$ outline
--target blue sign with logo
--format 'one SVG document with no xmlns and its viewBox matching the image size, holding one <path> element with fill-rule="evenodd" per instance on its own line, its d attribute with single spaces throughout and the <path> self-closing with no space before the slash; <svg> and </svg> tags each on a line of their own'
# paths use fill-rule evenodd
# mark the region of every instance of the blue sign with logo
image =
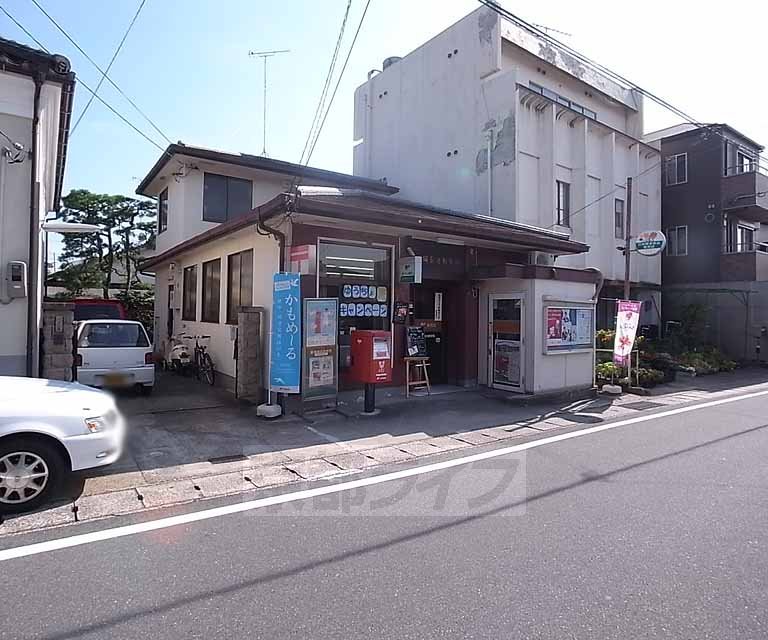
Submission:
<svg viewBox="0 0 768 640">
<path fill-rule="evenodd" d="M 300 393 L 301 334 L 300 273 L 281 273 L 274 274 L 273 285 L 273 297 L 270 372 L 270 389 L 275 392 Z"/>
</svg>

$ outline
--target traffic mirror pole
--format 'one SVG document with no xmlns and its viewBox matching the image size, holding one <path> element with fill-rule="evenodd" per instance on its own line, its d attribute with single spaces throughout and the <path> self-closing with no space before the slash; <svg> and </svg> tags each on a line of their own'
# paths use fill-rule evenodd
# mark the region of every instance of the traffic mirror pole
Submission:
<svg viewBox="0 0 768 640">
<path fill-rule="evenodd" d="M 628 177 L 626 186 L 627 194 L 626 198 L 627 202 L 625 228 L 625 268 L 624 291 L 624 300 L 630 300 L 630 272 L 631 250 L 631 233 L 632 211 L 632 185 L 633 181 L 632 177 Z"/>
</svg>

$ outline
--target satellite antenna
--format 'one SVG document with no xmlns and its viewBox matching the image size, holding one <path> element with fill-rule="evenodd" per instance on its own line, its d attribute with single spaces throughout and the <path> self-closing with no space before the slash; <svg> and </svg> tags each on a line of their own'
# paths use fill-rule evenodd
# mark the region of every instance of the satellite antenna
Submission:
<svg viewBox="0 0 768 640">
<path fill-rule="evenodd" d="M 271 50 L 269 51 L 249 51 L 247 55 L 254 57 L 259 57 L 263 59 L 264 68 L 263 87 L 263 146 L 262 155 L 267 157 L 266 146 L 266 124 L 267 102 L 267 59 L 276 55 L 290 52 L 290 50 Z"/>
</svg>

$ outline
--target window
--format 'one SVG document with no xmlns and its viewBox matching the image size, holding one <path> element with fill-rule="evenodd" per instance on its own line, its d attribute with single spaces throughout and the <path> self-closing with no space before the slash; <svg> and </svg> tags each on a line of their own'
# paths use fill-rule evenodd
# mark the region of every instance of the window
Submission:
<svg viewBox="0 0 768 640">
<path fill-rule="evenodd" d="M 755 250 L 754 236 L 755 230 L 750 227 L 739 225 L 737 228 L 737 252 L 750 252 Z"/>
<path fill-rule="evenodd" d="M 624 201 L 620 199 L 615 199 L 614 214 L 615 238 L 620 239 L 625 239 L 625 232 Z"/>
<path fill-rule="evenodd" d="M 203 209 L 202 217 L 204 221 L 215 222 L 223 222 L 246 214 L 252 210 L 252 182 L 243 179 L 209 173 L 204 173 L 204 180 Z"/>
<path fill-rule="evenodd" d="M 183 273 L 183 289 L 182 312 L 182 320 L 196 320 L 196 310 L 197 274 L 196 265 L 184 268 Z"/>
<path fill-rule="evenodd" d="M 89 348 L 106 348 L 115 347 L 119 348 L 132 347 L 149 347 L 149 339 L 142 325 L 138 323 L 114 323 L 105 322 L 101 323 L 85 324 L 78 338 L 78 347 Z"/>
<path fill-rule="evenodd" d="M 166 187 L 160 194 L 158 200 L 158 233 L 161 233 L 167 229 L 168 223 L 168 190 Z"/>
<path fill-rule="evenodd" d="M 556 216 L 557 224 L 561 226 L 570 226 L 570 184 L 558 180 L 556 181 L 557 197 L 557 205 Z"/>
<path fill-rule="evenodd" d="M 665 164 L 665 181 L 668 186 L 680 184 L 687 182 L 687 153 L 683 153 L 667 157 Z"/>
<path fill-rule="evenodd" d="M 683 256 L 687 255 L 687 226 L 679 226 L 675 227 L 667 228 L 667 255 L 672 256 Z"/>
<path fill-rule="evenodd" d="M 218 323 L 220 319 L 220 293 L 221 271 L 221 259 L 217 259 L 203 263 L 202 268 L 202 322 Z"/>
<path fill-rule="evenodd" d="M 252 305 L 253 281 L 253 249 L 228 256 L 227 293 L 227 316 L 226 323 L 231 324 L 237 324 L 238 307 Z"/>
<path fill-rule="evenodd" d="M 754 161 L 751 157 L 740 151 L 737 154 L 737 173 L 745 173 L 753 171 L 753 165 Z"/>
</svg>

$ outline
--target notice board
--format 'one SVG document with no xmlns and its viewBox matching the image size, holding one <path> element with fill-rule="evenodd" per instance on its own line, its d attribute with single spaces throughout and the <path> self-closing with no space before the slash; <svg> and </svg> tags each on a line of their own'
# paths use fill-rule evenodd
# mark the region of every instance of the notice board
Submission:
<svg viewBox="0 0 768 640">
<path fill-rule="evenodd" d="M 544 348 L 545 354 L 567 353 L 577 351 L 592 350 L 594 346 L 594 307 L 574 305 L 544 305 L 544 312 L 545 333 Z"/>
<path fill-rule="evenodd" d="M 338 302 L 337 298 L 309 298 L 304 300 L 304 328 L 302 380 L 301 391 L 303 400 L 313 400 L 333 398 L 338 394 Z"/>
<path fill-rule="evenodd" d="M 410 357 L 427 357 L 426 339 L 425 335 L 424 328 L 420 326 L 406 327 L 407 347 L 407 355 Z"/>
</svg>

